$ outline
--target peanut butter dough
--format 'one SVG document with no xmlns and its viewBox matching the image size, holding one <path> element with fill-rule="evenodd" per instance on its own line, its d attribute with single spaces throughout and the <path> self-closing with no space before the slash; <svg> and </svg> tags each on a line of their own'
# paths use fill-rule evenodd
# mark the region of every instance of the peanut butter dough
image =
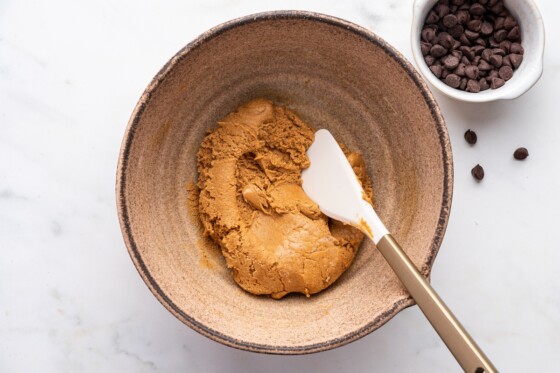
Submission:
<svg viewBox="0 0 560 373">
<path fill-rule="evenodd" d="M 359 230 L 326 217 L 314 202 L 308 198 L 301 186 L 301 171 L 310 165 L 306 153 L 313 140 L 314 131 L 291 111 L 264 99 L 255 99 L 241 106 L 218 123 L 218 127 L 206 136 L 201 145 L 198 154 L 199 213 L 206 233 L 219 244 L 235 281 L 245 290 L 254 294 L 270 294 L 276 300 L 291 292 L 298 292 L 309 296 L 328 287 L 349 267 L 363 236 Z M 358 153 L 345 152 L 366 192 L 367 198 L 372 199 L 372 191 L 363 160 Z"/>
</svg>

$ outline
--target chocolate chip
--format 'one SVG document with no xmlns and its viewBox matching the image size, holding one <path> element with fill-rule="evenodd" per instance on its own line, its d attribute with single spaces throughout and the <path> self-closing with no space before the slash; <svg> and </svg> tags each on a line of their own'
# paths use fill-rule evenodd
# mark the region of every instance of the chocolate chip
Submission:
<svg viewBox="0 0 560 373">
<path fill-rule="evenodd" d="M 527 158 L 529 154 L 528 150 L 526 148 L 522 147 L 516 149 L 513 155 L 516 160 L 523 160 Z"/>
<path fill-rule="evenodd" d="M 441 79 L 445 79 L 450 73 L 450 71 L 445 69 L 442 70 Z"/>
<path fill-rule="evenodd" d="M 454 69 L 453 73 L 461 77 L 465 76 L 465 64 L 461 63 Z"/>
<path fill-rule="evenodd" d="M 477 181 L 481 181 L 484 177 L 484 171 L 483 167 L 478 164 L 471 170 L 472 177 L 473 176 Z"/>
<path fill-rule="evenodd" d="M 506 30 L 502 29 L 497 31 L 494 34 L 494 38 L 498 43 L 504 41 L 506 38 L 508 34 L 508 33 Z"/>
<path fill-rule="evenodd" d="M 458 24 L 453 27 L 449 29 L 449 34 L 455 38 L 460 38 L 463 33 L 464 33 L 464 29 L 462 25 L 461 25 Z"/>
<path fill-rule="evenodd" d="M 481 55 L 482 51 L 485 49 L 484 46 L 478 45 L 474 46 L 473 45 L 472 49 L 475 53 L 475 55 Z"/>
<path fill-rule="evenodd" d="M 495 48 L 499 47 L 499 42 L 495 40 L 496 39 L 492 36 L 491 35 L 488 39 L 488 43 L 487 43 L 490 47 Z"/>
<path fill-rule="evenodd" d="M 499 78 L 493 78 L 491 81 L 490 86 L 492 89 L 496 89 L 502 87 L 505 83 L 505 81 L 503 79 Z"/>
<path fill-rule="evenodd" d="M 449 14 L 450 10 L 449 6 L 443 3 L 441 3 L 437 5 L 435 9 L 440 19 Z"/>
<path fill-rule="evenodd" d="M 502 65 L 502 61 L 503 57 L 502 56 L 497 54 L 493 54 L 490 58 L 489 62 L 494 66 L 497 67 L 501 67 Z"/>
<path fill-rule="evenodd" d="M 491 35 L 494 29 L 492 25 L 488 22 L 484 22 L 481 24 L 480 31 L 483 35 Z"/>
<path fill-rule="evenodd" d="M 484 49 L 481 54 L 482 59 L 483 59 L 488 62 L 489 62 L 490 58 L 493 54 L 492 50 L 490 49 Z"/>
<path fill-rule="evenodd" d="M 456 6 L 460 6 L 464 4 L 465 2 L 465 0 L 451 0 L 451 3 Z"/>
<path fill-rule="evenodd" d="M 503 57 L 505 55 L 505 51 L 503 49 L 499 48 L 493 48 L 492 51 L 492 53 Z"/>
<path fill-rule="evenodd" d="M 427 65 L 430 66 L 434 64 L 435 60 L 434 56 L 428 55 L 424 57 L 424 59 Z"/>
<path fill-rule="evenodd" d="M 469 46 L 471 45 L 471 43 L 468 39 L 465 34 L 463 34 L 459 37 L 459 41 L 460 41 L 462 45 Z"/>
<path fill-rule="evenodd" d="M 479 71 L 477 66 L 469 65 L 465 67 L 465 75 L 470 79 L 477 79 L 479 74 Z"/>
<path fill-rule="evenodd" d="M 467 92 L 476 93 L 480 92 L 480 85 L 477 80 L 470 79 L 467 81 L 466 90 Z"/>
<path fill-rule="evenodd" d="M 516 26 L 517 26 L 517 23 L 515 19 L 510 15 L 505 18 L 503 22 L 503 26 L 506 30 L 510 30 Z"/>
<path fill-rule="evenodd" d="M 470 17 L 468 11 L 464 10 L 460 10 L 456 13 L 458 21 L 458 23 L 463 25 L 467 23 L 470 19 Z"/>
<path fill-rule="evenodd" d="M 503 10 L 504 9 L 502 1 L 499 0 L 496 4 L 490 7 L 490 10 L 494 13 L 499 15 Z"/>
<path fill-rule="evenodd" d="M 508 40 L 513 41 L 511 42 L 518 41 L 520 38 L 520 31 L 518 26 L 515 26 L 515 27 L 511 29 L 507 35 Z"/>
<path fill-rule="evenodd" d="M 480 89 L 482 91 L 484 91 L 490 88 L 488 83 L 485 78 L 481 78 L 479 81 Z"/>
<path fill-rule="evenodd" d="M 511 54 L 509 55 L 508 55 L 511 62 L 513 68 L 516 69 L 518 68 L 523 60 L 523 55 L 517 54 Z"/>
<path fill-rule="evenodd" d="M 499 30 L 503 28 L 504 28 L 504 18 L 502 17 L 497 17 L 494 21 L 494 28 L 495 30 Z"/>
<path fill-rule="evenodd" d="M 450 74 L 445 77 L 445 83 L 449 86 L 453 88 L 458 88 L 461 83 L 461 79 L 458 75 L 454 74 Z"/>
<path fill-rule="evenodd" d="M 506 56 L 504 56 L 503 59 L 502 64 L 503 66 L 507 66 L 512 67 L 511 61 L 510 60 L 510 56 L 508 55 Z"/>
<path fill-rule="evenodd" d="M 504 79 L 506 81 L 510 79 L 513 75 L 513 71 L 511 67 L 507 66 L 503 66 L 499 69 L 498 73 L 500 78 Z"/>
<path fill-rule="evenodd" d="M 469 9 L 469 13 L 474 16 L 482 16 L 485 11 L 484 6 L 480 5 L 482 4 L 475 3 L 471 5 L 471 6 Z"/>
<path fill-rule="evenodd" d="M 442 57 L 443 56 L 447 53 L 447 49 L 446 49 L 442 46 L 438 44 L 434 44 L 430 50 L 430 53 L 433 57 L 438 58 Z"/>
<path fill-rule="evenodd" d="M 462 56 L 464 57 L 461 57 L 460 63 L 461 63 L 466 66 L 469 65 L 470 65 L 470 61 L 466 56 Z"/>
<path fill-rule="evenodd" d="M 486 47 L 487 44 L 485 40 L 481 38 L 479 38 L 474 41 L 474 44 L 479 45 L 485 47 Z"/>
<path fill-rule="evenodd" d="M 436 32 L 433 28 L 429 27 L 422 29 L 421 36 L 422 40 L 426 42 L 430 42 L 431 43 L 436 36 Z"/>
<path fill-rule="evenodd" d="M 475 132 L 469 129 L 465 132 L 464 137 L 467 142 L 468 143 L 472 145 L 476 144 L 477 140 L 477 136 Z"/>
<path fill-rule="evenodd" d="M 478 65 L 478 67 L 480 71 L 491 70 L 492 68 L 490 64 L 484 60 L 481 60 Z"/>
<path fill-rule="evenodd" d="M 460 60 L 462 57 L 462 52 L 458 50 L 453 50 L 450 55 L 454 57 L 455 57 Z"/>
<path fill-rule="evenodd" d="M 493 70 L 488 71 L 488 75 L 486 76 L 486 80 L 490 82 L 491 82 L 493 78 L 498 78 L 499 76 L 498 71 L 495 69 L 491 69 Z"/>
<path fill-rule="evenodd" d="M 432 46 L 433 45 L 427 42 L 421 42 L 421 51 L 423 56 L 424 56 L 428 55 Z"/>
<path fill-rule="evenodd" d="M 442 70 L 442 66 L 440 65 L 433 65 L 429 67 L 432 72 L 437 78 L 441 78 Z"/>
<path fill-rule="evenodd" d="M 455 40 L 454 39 L 449 33 L 445 32 L 441 32 L 438 36 L 438 44 L 439 44 L 444 47 L 444 48 L 449 49 L 453 46 Z"/>
<path fill-rule="evenodd" d="M 467 28 L 472 31 L 475 32 L 479 32 L 481 28 L 481 21 L 477 19 L 476 19 L 469 21 L 467 24 Z"/>
<path fill-rule="evenodd" d="M 452 49 L 456 49 L 460 47 L 461 45 L 461 43 L 459 41 L 455 40 L 454 40 L 453 44 Z"/>
<path fill-rule="evenodd" d="M 466 77 L 462 77 L 464 78 L 461 78 L 461 82 L 459 86 L 460 91 L 461 90 L 465 90 L 466 88 L 468 79 Z"/>
<path fill-rule="evenodd" d="M 510 50 L 510 48 L 512 44 L 509 40 L 505 40 L 499 43 L 499 48 L 505 51 L 506 55 Z"/>
<path fill-rule="evenodd" d="M 466 30 L 464 34 L 468 40 L 472 40 L 470 41 L 477 39 L 479 37 L 479 33 L 468 30 Z"/>
<path fill-rule="evenodd" d="M 520 54 L 524 54 L 524 48 L 520 45 L 522 44 L 516 43 L 511 43 L 511 48 L 510 46 L 509 50 L 511 53 Z"/>
<path fill-rule="evenodd" d="M 439 18 L 435 11 L 430 11 L 425 21 L 426 24 L 434 24 L 438 22 Z"/>
<path fill-rule="evenodd" d="M 453 14 L 448 14 L 443 17 L 443 21 L 442 21 L 444 26 L 449 28 L 453 27 L 458 24 L 457 16 Z"/>
</svg>

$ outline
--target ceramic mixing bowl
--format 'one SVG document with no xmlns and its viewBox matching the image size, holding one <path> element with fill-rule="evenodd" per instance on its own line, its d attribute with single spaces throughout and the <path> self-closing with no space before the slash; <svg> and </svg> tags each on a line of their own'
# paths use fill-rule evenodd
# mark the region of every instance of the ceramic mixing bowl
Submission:
<svg viewBox="0 0 560 373">
<path fill-rule="evenodd" d="M 408 61 L 392 47 L 370 31 L 343 20 L 319 14 L 295 11 L 280 11 L 252 15 L 220 25 L 203 34 L 176 54 L 153 79 L 135 108 L 124 137 L 117 174 L 117 203 L 122 232 L 131 257 L 141 276 L 155 296 L 173 315 L 198 332 L 224 344 L 245 350 L 283 354 L 307 353 L 330 349 L 353 341 L 377 329 L 413 301 L 370 241 L 363 243 L 351 267 L 329 289 L 308 298 L 302 295 L 290 295 L 281 300 L 249 294 L 234 283 L 218 248 L 203 237 L 195 206 L 197 198 L 191 187 L 197 178 L 196 153 L 207 131 L 215 127 L 218 120 L 251 98 L 266 97 L 293 110 L 306 122 L 317 128 L 327 128 L 341 141 L 364 155 L 375 192 L 376 210 L 420 270 L 427 276 L 443 239 L 451 204 L 453 176 L 451 147 L 443 118 L 426 85 Z"/>
</svg>

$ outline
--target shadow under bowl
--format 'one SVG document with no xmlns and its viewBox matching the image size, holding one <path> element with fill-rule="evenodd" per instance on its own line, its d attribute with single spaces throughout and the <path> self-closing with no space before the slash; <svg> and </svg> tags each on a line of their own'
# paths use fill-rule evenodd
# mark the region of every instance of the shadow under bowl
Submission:
<svg viewBox="0 0 560 373">
<path fill-rule="evenodd" d="M 376 210 L 420 270 L 428 276 L 444 234 L 451 204 L 453 177 L 452 154 L 445 124 L 433 97 L 418 74 L 402 55 L 377 36 L 358 26 L 330 16 L 298 11 L 279 11 L 253 15 L 228 22 L 206 32 L 176 54 L 153 79 L 134 110 L 124 137 L 117 173 L 117 205 L 123 236 L 132 259 L 144 281 L 160 302 L 181 321 L 202 334 L 227 345 L 251 351 L 282 354 L 301 354 L 330 349 L 353 341 L 377 329 L 401 310 L 415 304 L 371 242 L 364 242 L 349 270 L 328 289 L 308 299 L 299 295 L 289 296 L 279 301 L 246 293 L 234 283 L 218 248 L 206 242 L 192 204 L 197 199 L 187 187 L 197 180 L 196 152 L 207 131 L 215 127 L 218 120 L 244 102 L 256 97 L 265 97 L 290 108 L 315 128 L 327 128 L 342 142 L 363 154 L 375 190 Z"/>
</svg>

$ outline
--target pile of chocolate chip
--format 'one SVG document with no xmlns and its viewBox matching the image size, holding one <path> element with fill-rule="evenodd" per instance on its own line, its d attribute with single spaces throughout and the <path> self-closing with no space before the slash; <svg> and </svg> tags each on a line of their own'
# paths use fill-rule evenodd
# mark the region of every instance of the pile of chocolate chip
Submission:
<svg viewBox="0 0 560 373">
<path fill-rule="evenodd" d="M 475 93 L 491 88 L 495 89 L 502 86 L 513 76 L 513 72 L 522 63 L 524 50 L 521 44 L 521 33 L 517 21 L 510 13 L 501 0 L 440 0 L 428 13 L 421 34 L 421 50 L 427 64 L 434 75 L 450 87 Z"/>
</svg>

